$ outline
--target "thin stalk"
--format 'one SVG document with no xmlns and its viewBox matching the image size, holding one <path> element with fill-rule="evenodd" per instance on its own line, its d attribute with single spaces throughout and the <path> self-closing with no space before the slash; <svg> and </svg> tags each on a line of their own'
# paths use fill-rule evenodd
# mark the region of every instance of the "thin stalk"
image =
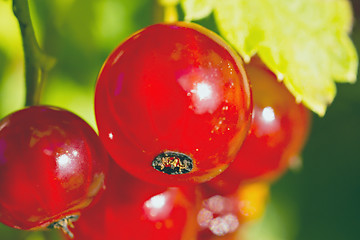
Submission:
<svg viewBox="0 0 360 240">
<path fill-rule="evenodd" d="M 18 20 L 21 32 L 22 37 L 25 65 L 25 78 L 26 94 L 25 105 L 28 106 L 34 105 L 38 105 L 40 102 L 41 95 L 45 80 L 47 71 L 53 66 L 55 62 L 54 58 L 48 56 L 41 50 L 37 41 L 35 35 L 30 15 L 28 0 L 13 0 L 13 10 L 14 14 Z"/>
<path fill-rule="evenodd" d="M 163 9 L 163 22 L 168 23 L 172 23 L 178 21 L 177 5 L 178 5 L 180 1 L 178 0 L 157 0 L 158 5 L 160 5 Z"/>
</svg>

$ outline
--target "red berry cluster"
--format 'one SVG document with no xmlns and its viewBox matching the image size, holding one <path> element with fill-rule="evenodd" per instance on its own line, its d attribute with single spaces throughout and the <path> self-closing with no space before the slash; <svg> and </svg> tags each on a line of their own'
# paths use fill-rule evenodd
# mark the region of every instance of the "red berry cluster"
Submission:
<svg viewBox="0 0 360 240">
<path fill-rule="evenodd" d="M 73 232 L 76 239 L 92 240 L 103 239 L 125 239 L 130 240 L 173 239 L 237 239 L 240 227 L 246 222 L 261 215 L 268 192 L 268 184 L 281 175 L 298 156 L 306 140 L 310 122 L 310 112 L 303 106 L 295 102 L 294 98 L 267 68 L 256 58 L 249 64 L 244 65 L 239 55 L 217 35 L 196 24 L 179 22 L 171 24 L 158 24 L 147 27 L 135 33 L 116 48 L 105 61 L 98 78 L 95 95 L 95 113 L 100 138 L 85 122 L 75 115 L 62 109 L 45 106 L 30 107 L 11 114 L 0 122 L 0 222 L 19 229 L 40 229 L 46 227 L 62 228 L 73 238 L 66 225 L 77 219 Z M 108 152 L 111 157 L 108 173 Z"/>
</svg>

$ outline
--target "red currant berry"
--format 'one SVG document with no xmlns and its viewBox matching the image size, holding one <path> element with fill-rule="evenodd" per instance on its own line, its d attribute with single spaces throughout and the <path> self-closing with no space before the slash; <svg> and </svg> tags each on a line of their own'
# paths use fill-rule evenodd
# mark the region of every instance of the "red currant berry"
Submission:
<svg viewBox="0 0 360 240">
<path fill-rule="evenodd" d="M 95 111 L 100 137 L 116 162 L 126 170 L 140 178 L 157 184 L 174 185 L 186 183 L 194 183 L 207 181 L 222 172 L 234 158 L 246 135 L 250 124 L 252 108 L 251 90 L 240 59 L 220 37 L 200 26 L 190 23 L 176 23 L 172 24 L 156 24 L 143 29 L 134 34 L 114 50 L 105 62 L 98 79 L 95 97 Z"/>
<path fill-rule="evenodd" d="M 256 59 L 249 64 L 244 66 L 252 86 L 253 97 L 254 105 L 253 118 L 249 134 L 231 166 L 222 174 L 209 183 L 216 186 L 223 191 L 227 190 L 231 191 L 236 188 L 241 181 L 259 178 L 263 179 L 272 180 L 280 176 L 299 155 L 306 141 L 310 125 L 310 111 L 301 104 L 296 103 L 295 99 L 283 84 L 277 80 L 276 76 L 261 63 Z"/>
<path fill-rule="evenodd" d="M 123 170 L 114 163 L 109 172 L 107 188 L 100 201 L 83 212 L 80 219 L 75 224 L 74 234 L 76 240 L 96 240 L 111 239 L 144 240 L 170 239 L 174 240 L 191 239 L 195 238 L 184 238 L 184 231 L 188 223 L 189 213 L 188 209 L 190 204 L 188 200 L 179 188 L 169 188 L 144 182 L 132 176 Z"/>
<path fill-rule="evenodd" d="M 99 138 L 88 124 L 73 113 L 57 108 L 45 106 L 33 106 L 13 113 L 4 118 L 0 123 L 0 221 L 9 226 L 20 229 L 36 229 L 50 226 L 56 228 L 63 227 L 67 230 L 66 223 L 76 219 L 80 210 L 88 206 L 97 194 L 103 190 L 105 173 L 107 168 L 108 156 Z"/>
</svg>

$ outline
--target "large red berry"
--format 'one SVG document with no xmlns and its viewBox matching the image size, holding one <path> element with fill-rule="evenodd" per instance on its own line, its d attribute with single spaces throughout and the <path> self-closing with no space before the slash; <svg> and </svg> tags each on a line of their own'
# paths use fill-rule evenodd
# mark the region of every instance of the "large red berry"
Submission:
<svg viewBox="0 0 360 240">
<path fill-rule="evenodd" d="M 173 24 L 156 24 L 143 29 L 132 35 L 112 52 L 106 61 L 98 78 L 95 99 L 96 118 L 101 139 L 116 162 L 129 172 L 145 180 L 160 184 L 172 185 L 187 182 L 205 182 L 222 172 L 234 158 L 247 133 L 250 122 L 252 109 L 252 101 L 250 87 L 240 59 L 220 37 L 200 26 L 189 23 L 175 23 Z"/>
<path fill-rule="evenodd" d="M 188 199 L 179 188 L 167 188 L 163 186 L 154 185 L 140 180 L 132 176 L 123 170 L 114 163 L 111 168 L 108 177 L 107 189 L 99 202 L 84 211 L 78 221 L 73 224 L 75 225 L 74 232 L 75 240 L 92 240 L 115 239 L 138 240 L 147 240 L 168 239 L 177 240 L 194 239 L 185 234 L 185 229 L 192 223 L 188 222 L 191 206 Z M 195 234 L 194 230 L 191 234 Z"/>
<path fill-rule="evenodd" d="M 13 113 L 3 119 L 0 123 L 0 222 L 12 227 L 22 229 L 34 229 L 51 226 L 58 227 L 76 218 L 80 210 L 88 206 L 97 194 L 103 190 L 105 173 L 107 168 L 108 156 L 99 138 L 90 126 L 83 120 L 74 114 L 62 109 L 45 106 L 34 106 Z"/>
<path fill-rule="evenodd" d="M 253 120 L 250 129 L 249 134 L 231 166 L 222 174 L 209 183 L 217 186 L 224 191 L 237 188 L 239 183 L 244 180 L 263 179 L 272 180 L 281 175 L 299 155 L 306 141 L 310 125 L 310 111 L 301 104 L 297 103 L 294 97 L 287 89 L 283 83 L 279 82 L 274 74 L 269 70 L 257 58 L 249 64 L 244 66 L 252 86 L 253 98 L 254 103 Z"/>
</svg>

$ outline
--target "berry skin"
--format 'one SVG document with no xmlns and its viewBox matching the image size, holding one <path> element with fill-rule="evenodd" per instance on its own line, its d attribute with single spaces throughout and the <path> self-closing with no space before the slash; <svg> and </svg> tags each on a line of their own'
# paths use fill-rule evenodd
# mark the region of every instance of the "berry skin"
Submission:
<svg viewBox="0 0 360 240">
<path fill-rule="evenodd" d="M 219 176 L 208 183 L 223 192 L 231 192 L 235 188 L 243 181 L 254 180 L 268 180 L 272 181 L 284 173 L 292 162 L 297 159 L 307 139 L 308 132 L 310 127 L 310 111 L 301 104 L 296 103 L 295 99 L 281 82 L 278 81 L 276 77 L 259 59 L 255 58 L 245 68 L 252 86 L 254 110 L 253 111 L 253 118 L 249 133 L 234 161 L 226 171 Z"/>
<path fill-rule="evenodd" d="M 104 64 L 98 78 L 95 97 L 95 112 L 100 137 L 112 157 L 119 165 L 132 174 L 144 180 L 168 186 L 207 181 L 222 172 L 234 158 L 248 132 L 250 124 L 252 108 L 251 90 L 239 56 L 218 36 L 206 29 L 195 24 L 178 22 L 173 24 L 156 24 L 143 29 L 132 35 L 112 52 Z"/>
<path fill-rule="evenodd" d="M 175 187 L 169 188 L 162 186 L 150 184 L 134 177 L 113 163 L 109 171 L 107 189 L 98 202 L 83 212 L 80 218 L 75 224 L 74 232 L 75 240 L 92 240 L 115 239 L 138 240 L 146 240 L 169 239 L 176 240 L 195 239 L 184 234 L 185 229 L 188 225 L 190 203 L 188 197 L 180 189 Z M 196 234 L 193 230 L 191 234 Z"/>
<path fill-rule="evenodd" d="M 74 114 L 62 109 L 46 106 L 33 106 L 11 114 L 0 121 L 0 222 L 15 228 L 28 230 L 50 227 L 59 228 L 61 224 L 65 224 L 76 219 L 82 209 L 88 206 L 99 193 L 103 191 L 105 174 L 108 166 L 108 156 L 99 138 L 90 126 L 84 121 Z M 67 231 L 66 224 L 63 230 Z"/>
</svg>

